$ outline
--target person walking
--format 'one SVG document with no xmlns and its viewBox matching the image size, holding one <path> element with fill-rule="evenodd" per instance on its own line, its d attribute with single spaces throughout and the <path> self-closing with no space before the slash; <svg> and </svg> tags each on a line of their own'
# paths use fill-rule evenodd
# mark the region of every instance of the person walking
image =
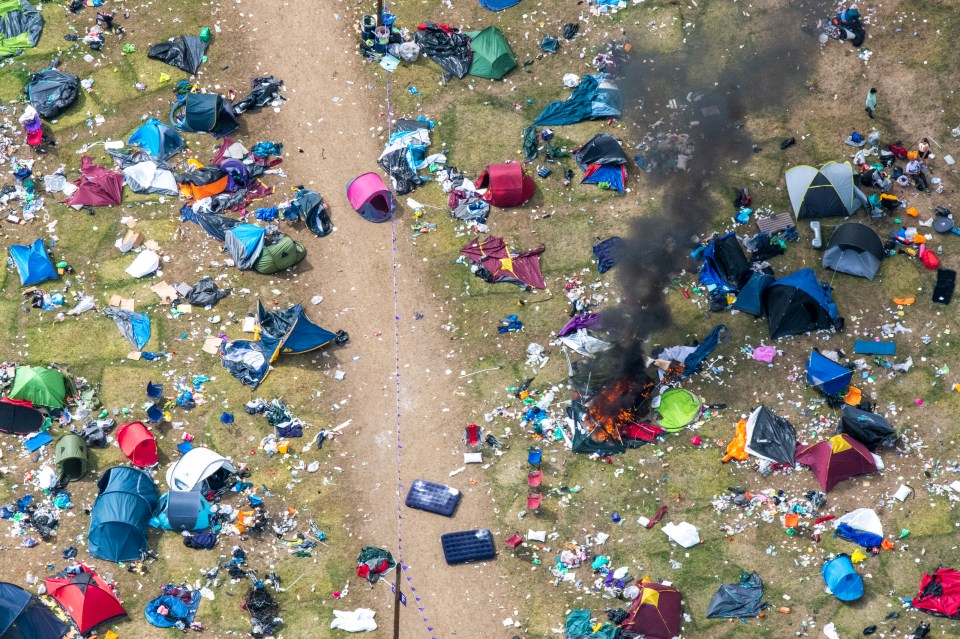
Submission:
<svg viewBox="0 0 960 639">
<path fill-rule="evenodd" d="M 865 104 L 865 110 L 868 115 L 872 119 L 874 119 L 874 113 L 876 108 L 877 102 L 877 88 L 871 88 L 868 93 Z"/>
</svg>

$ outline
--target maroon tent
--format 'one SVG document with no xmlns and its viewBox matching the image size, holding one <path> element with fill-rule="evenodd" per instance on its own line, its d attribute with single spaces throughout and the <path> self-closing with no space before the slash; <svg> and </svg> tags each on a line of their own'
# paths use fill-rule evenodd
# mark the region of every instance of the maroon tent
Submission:
<svg viewBox="0 0 960 639">
<path fill-rule="evenodd" d="M 81 162 L 81 178 L 73 183 L 78 189 L 63 202 L 71 206 L 109 206 L 121 204 L 124 181 L 123 175 L 94 163 L 93 159 L 88 156 L 83 156 Z"/>
<path fill-rule="evenodd" d="M 672 587 L 657 583 L 640 583 L 640 592 L 632 602 L 628 615 L 621 625 L 624 630 L 641 635 L 647 639 L 672 639 L 680 634 L 682 610 L 682 594 Z"/>
<path fill-rule="evenodd" d="M 517 254 L 511 254 L 503 238 L 490 235 L 482 239 L 476 238 L 462 248 L 460 252 L 490 273 L 489 282 L 505 281 L 541 289 L 546 288 L 540 267 L 539 256 L 545 249 L 541 247 Z"/>
<path fill-rule="evenodd" d="M 809 446 L 798 445 L 794 460 L 798 463 L 810 466 L 817 479 L 824 491 L 828 492 L 840 482 L 855 476 L 874 473 L 878 470 L 872 454 L 864 445 L 845 434 L 838 434 L 825 441 Z"/>
<path fill-rule="evenodd" d="M 522 166 L 518 163 L 488 165 L 487 170 L 481 174 L 475 184 L 478 189 L 488 189 L 484 196 L 485 200 L 498 207 L 505 208 L 519 206 L 526 202 L 533 196 L 535 189 L 535 183 L 532 178 L 524 173 Z"/>
<path fill-rule="evenodd" d="M 934 615 L 960 619 L 960 572 L 954 569 L 941 567 L 932 575 L 924 574 L 921 580 L 919 593 L 912 601 L 912 607 Z"/>
</svg>

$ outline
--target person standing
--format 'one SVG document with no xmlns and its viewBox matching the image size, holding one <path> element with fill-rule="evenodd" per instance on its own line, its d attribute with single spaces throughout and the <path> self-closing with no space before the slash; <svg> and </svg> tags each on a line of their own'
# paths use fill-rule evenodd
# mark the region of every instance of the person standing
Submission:
<svg viewBox="0 0 960 639">
<path fill-rule="evenodd" d="M 874 113 L 876 108 L 877 102 L 877 88 L 871 88 L 868 93 L 865 104 L 865 110 L 868 115 L 872 119 L 874 119 Z"/>
</svg>

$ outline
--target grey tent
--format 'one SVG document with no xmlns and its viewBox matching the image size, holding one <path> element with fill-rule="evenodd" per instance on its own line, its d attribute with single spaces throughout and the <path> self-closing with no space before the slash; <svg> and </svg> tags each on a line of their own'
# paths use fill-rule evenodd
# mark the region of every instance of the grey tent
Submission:
<svg viewBox="0 0 960 639">
<path fill-rule="evenodd" d="M 153 161 L 144 161 L 123 168 L 124 183 L 134 192 L 140 194 L 154 194 L 178 196 L 179 192 L 174 174 L 170 170 L 159 168 Z"/>
<path fill-rule="evenodd" d="M 785 175 L 788 193 L 797 219 L 816 219 L 828 217 L 845 217 L 862 207 L 870 208 L 866 196 L 854 184 L 852 166 L 848 163 L 829 162 L 818 168 L 805 165 L 794 167 L 787 171 Z"/>
<path fill-rule="evenodd" d="M 40 12 L 30 3 L 25 0 L 8 0 L 7 2 L 0 4 L 0 59 L 16 55 L 24 49 L 36 47 L 42 33 L 44 22 Z"/>
<path fill-rule="evenodd" d="M 873 280 L 880 266 L 884 253 L 883 243 L 877 233 L 867 226 L 859 223 L 845 223 L 836 228 L 832 235 L 822 258 L 823 267 L 836 271 Z"/>
<path fill-rule="evenodd" d="M 199 490 L 179 491 L 174 490 L 160 497 L 156 515 L 150 521 L 151 526 L 168 530 L 182 531 L 195 531 L 207 529 L 211 524 L 211 505 Z"/>
<path fill-rule="evenodd" d="M 789 421 L 772 413 L 769 409 L 761 405 L 751 413 L 747 421 L 745 452 L 772 463 L 783 464 L 792 466 L 794 462 L 794 455 L 797 443 L 795 429 Z"/>
<path fill-rule="evenodd" d="M 55 454 L 58 484 L 64 485 L 72 481 L 78 481 L 86 475 L 88 467 L 88 450 L 86 441 L 80 436 L 69 432 L 57 439 L 55 446 Z"/>
</svg>

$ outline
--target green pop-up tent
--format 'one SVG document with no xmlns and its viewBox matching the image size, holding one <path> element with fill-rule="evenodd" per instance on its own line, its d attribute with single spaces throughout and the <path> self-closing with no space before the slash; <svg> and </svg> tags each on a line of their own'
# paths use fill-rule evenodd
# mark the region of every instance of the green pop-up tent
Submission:
<svg viewBox="0 0 960 639">
<path fill-rule="evenodd" d="M 27 366 L 18 366 L 16 370 L 13 387 L 9 395 L 10 399 L 31 401 L 35 406 L 42 406 L 50 408 L 63 408 L 67 394 L 67 383 L 64 376 L 61 372 L 52 369 Z"/>
<path fill-rule="evenodd" d="M 468 32 L 467 34 L 471 39 L 471 48 L 473 52 L 473 59 L 468 75 L 491 79 L 500 79 L 518 65 L 515 55 L 502 33 L 497 27 L 491 26 L 479 32 Z"/>
<path fill-rule="evenodd" d="M 67 433 L 56 441 L 55 450 L 58 484 L 64 485 L 72 481 L 78 481 L 84 477 L 88 469 L 88 451 L 86 441 L 79 435 L 72 433 Z"/>
<path fill-rule="evenodd" d="M 655 409 L 656 423 L 666 431 L 672 433 L 678 432 L 695 421 L 699 417 L 702 406 L 700 399 L 693 393 L 684 389 L 676 388 L 664 392 L 660 397 L 659 406 Z"/>
</svg>

